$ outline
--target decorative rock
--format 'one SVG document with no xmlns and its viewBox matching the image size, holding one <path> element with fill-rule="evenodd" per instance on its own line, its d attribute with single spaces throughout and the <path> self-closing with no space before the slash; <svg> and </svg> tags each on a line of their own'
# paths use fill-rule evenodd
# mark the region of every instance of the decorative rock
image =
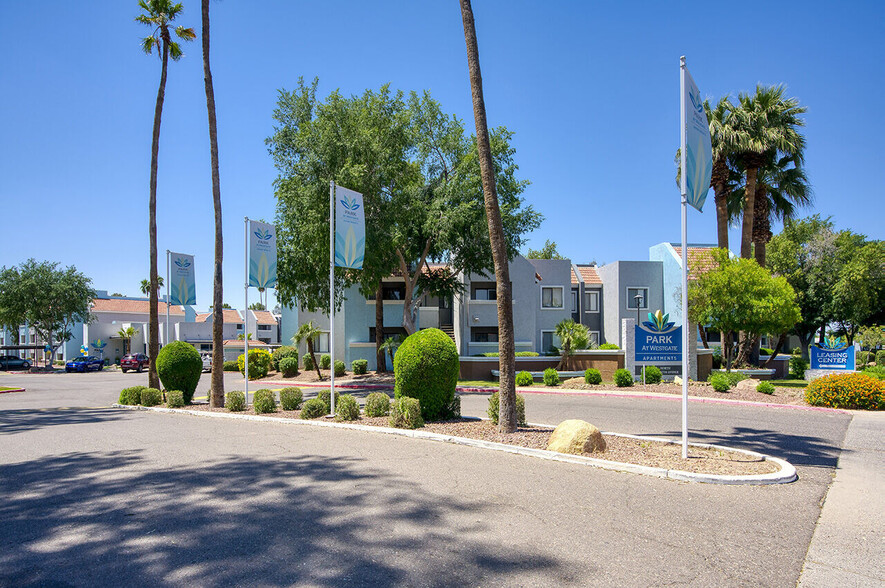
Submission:
<svg viewBox="0 0 885 588">
<path fill-rule="evenodd" d="M 749 378 L 744 380 L 739 381 L 734 387 L 736 391 L 755 391 L 757 386 L 760 382 L 760 380 L 752 378 Z"/>
<path fill-rule="evenodd" d="M 584 453 L 603 452 L 606 448 L 606 443 L 598 428 L 587 422 L 576 419 L 570 419 L 559 424 L 551 435 L 548 443 L 547 450 L 556 452 L 580 455 Z"/>
<path fill-rule="evenodd" d="M 674 376 L 673 383 L 681 385 L 683 381 L 681 377 L 679 376 Z"/>
</svg>

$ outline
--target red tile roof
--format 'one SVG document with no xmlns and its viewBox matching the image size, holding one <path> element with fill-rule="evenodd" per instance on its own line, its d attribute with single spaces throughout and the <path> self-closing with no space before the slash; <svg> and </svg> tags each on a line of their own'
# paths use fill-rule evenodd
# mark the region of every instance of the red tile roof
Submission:
<svg viewBox="0 0 885 588">
<path fill-rule="evenodd" d="M 113 298 L 96 298 L 93 302 L 92 312 L 121 312 L 126 313 L 149 314 L 149 300 L 132 300 Z M 184 309 L 180 306 L 170 306 L 170 315 L 184 315 Z M 161 301 L 158 304 L 158 313 L 165 316 L 166 310 L 166 304 Z"/>
<path fill-rule="evenodd" d="M 253 311 L 256 318 L 257 324 L 262 325 L 276 325 L 277 323 L 276 319 L 273 314 L 269 311 Z"/>
<path fill-rule="evenodd" d="M 579 265 L 577 267 L 585 284 L 590 285 L 601 285 L 602 281 L 598 273 L 597 266 L 587 266 Z"/>
<path fill-rule="evenodd" d="M 233 309 L 223 309 L 223 324 L 239 324 L 244 321 L 238 311 Z M 211 322 L 213 314 L 211 311 L 207 313 L 198 313 L 195 318 L 195 322 Z"/>
<path fill-rule="evenodd" d="M 234 339 L 226 340 L 222 343 L 224 347 L 237 347 L 244 348 L 244 340 Z M 263 342 L 259 340 L 249 339 L 249 345 L 250 349 L 258 347 L 270 347 L 270 345 Z"/>
<path fill-rule="evenodd" d="M 687 251 L 688 271 L 688 279 L 692 280 L 697 279 L 698 275 L 714 269 L 717 265 L 712 253 L 717 247 L 693 247 L 689 246 Z M 677 256 L 681 261 L 682 255 L 682 250 L 681 246 L 673 246 Z"/>
</svg>

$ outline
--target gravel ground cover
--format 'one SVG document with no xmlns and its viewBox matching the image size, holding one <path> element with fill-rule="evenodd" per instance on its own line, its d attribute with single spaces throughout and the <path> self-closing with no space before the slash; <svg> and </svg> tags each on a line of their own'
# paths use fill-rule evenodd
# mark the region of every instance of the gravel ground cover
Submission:
<svg viewBox="0 0 885 588">
<path fill-rule="evenodd" d="M 690 382 L 688 389 L 689 396 L 761 402 L 776 404 L 809 406 L 804 398 L 804 388 L 775 386 L 775 392 L 770 395 L 757 392 L 753 389 L 740 389 L 733 388 L 726 392 L 717 392 L 706 382 Z M 682 384 L 663 383 L 642 385 L 638 383 L 630 387 L 618 388 L 611 383 L 595 385 L 586 384 L 582 378 L 573 378 L 563 382 L 559 389 L 608 391 L 647 392 L 682 395 Z"/>
</svg>

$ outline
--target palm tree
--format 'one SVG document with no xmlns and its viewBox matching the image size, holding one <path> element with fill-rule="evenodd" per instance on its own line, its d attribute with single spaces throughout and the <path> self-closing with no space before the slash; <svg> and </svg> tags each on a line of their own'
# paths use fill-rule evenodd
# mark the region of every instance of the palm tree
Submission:
<svg viewBox="0 0 885 588">
<path fill-rule="evenodd" d="M 252 339 L 252 333 L 245 334 L 241 333 L 237 335 L 237 339 L 242 341 L 247 339 L 251 341 Z"/>
<path fill-rule="evenodd" d="M 125 350 L 124 355 L 130 354 L 131 338 L 138 334 L 140 332 L 138 330 L 131 326 L 124 328 L 122 328 L 118 331 L 118 335 L 124 340 Z"/>
<path fill-rule="evenodd" d="M 148 279 L 144 279 L 141 281 L 140 288 L 141 292 L 146 296 L 150 293 L 151 289 L 150 285 L 151 283 Z M 162 276 L 157 276 L 157 285 L 158 289 L 164 287 L 164 280 Z"/>
<path fill-rule="evenodd" d="M 499 412 L 499 430 L 504 433 L 516 432 L 515 351 L 512 309 L 512 296 L 509 273 L 509 263 L 506 244 L 498 202 L 495 178 L 495 171 L 490 149 L 489 136 L 483 93 L 482 80 L 474 18 L 470 0 L 460 0 L 476 129 L 478 156 L 482 180 L 486 215 L 489 229 L 489 236 L 497 285 L 497 297 L 500 377 L 499 384 L 500 401 Z"/>
<path fill-rule="evenodd" d="M 307 348 L 313 364 L 318 376 L 318 379 L 322 379 L 319 364 L 316 360 L 313 345 L 313 340 L 320 335 L 321 331 L 314 325 L 313 321 L 302 324 L 302 325 L 292 338 L 292 340 L 296 347 L 303 341 L 306 341 Z"/>
<path fill-rule="evenodd" d="M 743 136 L 732 123 L 732 114 L 735 109 L 728 96 L 720 98 L 713 109 L 708 101 L 703 102 L 708 121 L 712 140 L 713 160 L 711 179 L 711 186 L 714 191 L 717 227 L 717 244 L 719 248 L 728 249 L 728 231 L 729 219 L 727 201 L 733 186 L 731 179 L 732 175 L 728 160 L 743 144 Z"/>
<path fill-rule="evenodd" d="M 733 111 L 733 124 L 743 138 L 742 147 L 737 157 L 746 172 L 746 177 L 741 239 L 741 258 L 750 258 L 752 254 L 753 226 L 758 171 L 765 163 L 769 152 L 775 152 L 781 156 L 794 157 L 797 164 L 802 164 L 805 141 L 803 135 L 796 130 L 805 124 L 800 115 L 806 112 L 806 108 L 799 105 L 798 99 L 784 97 L 785 89 L 782 85 L 766 87 L 757 84 L 755 95 L 739 94 L 740 107 Z"/>
<path fill-rule="evenodd" d="M 560 344 L 561 359 L 556 369 L 561 370 L 567 369 L 569 357 L 573 355 L 575 350 L 587 348 L 589 344 L 589 332 L 586 326 L 580 323 L 576 323 L 573 319 L 566 319 L 557 324 L 555 328 L 555 334 L 560 340 Z"/>
<path fill-rule="evenodd" d="M 210 389 L 210 407 L 222 407 L 224 403 L 223 356 L 223 292 L 222 273 L 223 251 L 222 215 L 220 189 L 216 113 L 214 90 L 210 65 L 210 37 L 209 0 L 201 0 L 202 26 L 202 48 L 205 90 L 207 105 L 210 143 L 210 155 L 215 223 L 215 242 L 213 296 L 213 358 Z"/>
<path fill-rule="evenodd" d="M 169 56 L 176 62 L 184 55 L 177 42 L 172 39 L 169 28 L 170 24 L 184 9 L 181 3 L 173 3 L 168 0 L 139 0 L 139 7 L 146 13 L 137 15 L 135 20 L 152 28 L 152 34 L 142 39 L 142 48 L 146 54 L 151 54 L 155 48 L 161 60 L 161 74 L 155 109 L 153 128 L 151 164 L 149 208 L 150 273 L 149 316 L 149 354 L 153 359 L 157 357 L 159 336 L 158 319 L 158 286 L 156 210 L 156 197 L 158 156 L 160 129 Z M 196 36 L 193 29 L 179 26 L 174 29 L 175 36 L 186 41 L 193 40 Z M 149 387 L 159 388 L 160 384 L 154 361 L 149 363 Z"/>
<path fill-rule="evenodd" d="M 396 349 L 402 342 L 402 338 L 398 335 L 386 338 L 380 346 L 381 355 L 380 356 L 383 361 L 384 357 L 384 353 L 386 352 L 390 359 L 391 365 L 393 364 L 394 356 Z M 386 368 L 382 370 L 379 366 L 378 372 L 385 372 Z"/>
</svg>

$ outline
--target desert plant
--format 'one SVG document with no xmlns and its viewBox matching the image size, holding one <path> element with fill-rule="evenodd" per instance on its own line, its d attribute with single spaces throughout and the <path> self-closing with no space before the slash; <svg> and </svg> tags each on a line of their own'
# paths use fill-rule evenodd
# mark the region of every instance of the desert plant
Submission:
<svg viewBox="0 0 885 588">
<path fill-rule="evenodd" d="M 497 425 L 499 420 L 499 392 L 497 391 L 490 396 L 487 410 L 487 414 L 495 425 Z M 525 401 L 524 396 L 520 394 L 516 394 L 516 410 L 517 426 L 526 426 L 525 405 Z"/>
<path fill-rule="evenodd" d="M 159 378 L 165 388 L 172 390 L 182 390 L 186 404 L 190 404 L 202 372 L 202 358 L 194 346 L 183 341 L 174 341 L 161 348 L 156 359 L 156 367 Z"/>
<path fill-rule="evenodd" d="M 375 392 L 368 395 L 365 405 L 365 413 L 367 417 L 376 417 L 389 415 L 391 401 L 387 394 L 379 392 Z"/>
<path fill-rule="evenodd" d="M 254 393 L 253 402 L 253 408 L 256 414 L 271 413 L 276 412 L 276 404 L 273 391 L 269 389 L 259 389 Z"/>
<path fill-rule="evenodd" d="M 805 373 L 809 366 L 808 361 L 797 355 L 792 355 L 789 360 L 789 373 L 791 378 L 798 379 L 804 379 Z"/>
<path fill-rule="evenodd" d="M 313 419 L 325 416 L 329 412 L 322 400 L 318 398 L 313 398 L 306 401 L 301 409 L 300 418 L 303 419 Z"/>
<path fill-rule="evenodd" d="M 156 406 L 162 402 L 162 394 L 160 390 L 155 388 L 144 388 L 140 394 L 140 404 L 147 407 Z"/>
<path fill-rule="evenodd" d="M 406 338 L 399 347 L 394 358 L 395 387 L 394 392 L 395 398 L 409 397 L 419 400 L 423 419 L 434 420 L 445 415 L 446 409 L 453 401 L 460 367 L 457 349 L 451 338 L 439 329 L 431 328 L 419 331 Z"/>
<path fill-rule="evenodd" d="M 334 364 L 334 373 L 336 377 L 341 377 L 345 375 L 346 371 L 346 366 L 343 360 L 336 360 Z"/>
<path fill-rule="evenodd" d="M 292 346 L 281 346 L 273 351 L 271 365 L 275 371 L 282 371 L 281 363 L 284 358 L 295 358 L 295 372 L 297 373 L 298 362 L 297 364 L 298 356 L 298 349 Z"/>
<path fill-rule="evenodd" d="M 293 343 L 297 346 L 303 341 L 307 344 L 307 353 L 304 361 L 305 369 L 309 371 L 314 369 L 316 370 L 318 379 L 323 379 L 315 358 L 314 344 L 314 340 L 318 339 L 321 332 L 313 323 L 313 320 L 301 325 L 299 329 L 292 338 Z M 308 364 L 308 356 L 310 359 Z"/>
<path fill-rule="evenodd" d="M 425 426 L 422 416 L 422 410 L 419 399 L 410 397 L 404 396 L 396 399 L 392 403 L 389 420 L 389 425 L 396 428 L 413 429 Z M 394 360 L 400 356 L 398 352 Z"/>
<path fill-rule="evenodd" d="M 234 372 L 238 371 L 238 366 L 236 361 L 224 361 L 223 366 L 223 371 L 228 372 Z"/>
<path fill-rule="evenodd" d="M 359 359 L 352 361 L 352 371 L 354 375 L 362 375 L 367 373 L 368 360 L 364 359 Z"/>
<path fill-rule="evenodd" d="M 303 363 L 305 371 L 309 371 L 314 369 L 313 357 L 309 353 L 305 353 L 303 357 Z"/>
<path fill-rule="evenodd" d="M 846 373 L 829 375 L 817 378 L 810 382 L 805 391 L 805 398 L 808 403 L 814 406 L 825 406 L 833 408 L 869 410 L 885 410 L 885 382 L 879 380 L 863 373 Z"/>
<path fill-rule="evenodd" d="M 560 380 L 559 375 L 555 368 L 546 368 L 543 373 L 543 381 L 546 386 L 556 386 L 560 384 Z"/>
<path fill-rule="evenodd" d="M 139 405 L 141 398 L 141 391 L 147 388 L 144 386 L 133 386 L 135 387 L 124 388 L 119 395 L 118 404 L 125 405 Z"/>
<path fill-rule="evenodd" d="M 293 377 L 298 374 L 298 361 L 297 357 L 283 357 L 279 363 L 279 370 L 285 378 Z"/>
<path fill-rule="evenodd" d="M 167 408 L 179 408 L 185 406 L 183 392 L 179 390 L 172 390 L 167 393 Z"/>
<path fill-rule="evenodd" d="M 662 375 L 661 371 L 658 367 L 654 366 L 646 366 L 645 371 L 645 384 L 659 384 L 662 380 Z"/>
<path fill-rule="evenodd" d="M 714 373 L 709 377 L 709 382 L 715 391 L 720 392 L 727 392 L 732 386 L 730 381 L 726 374 L 720 373 Z"/>
<path fill-rule="evenodd" d="M 599 384 L 602 382 L 602 378 L 601 374 L 599 370 L 595 368 L 589 368 L 585 370 L 584 377 L 586 384 Z"/>
<path fill-rule="evenodd" d="M 626 387 L 633 386 L 634 382 L 634 378 L 633 377 L 628 370 L 622 368 L 614 371 L 614 382 L 617 387 Z"/>
<path fill-rule="evenodd" d="M 617 345 L 613 343 L 604 343 L 600 345 L 599 345 L 598 349 L 603 350 L 617 350 L 619 349 L 618 345 Z"/>
<path fill-rule="evenodd" d="M 534 382 L 533 377 L 531 373 L 527 371 L 520 371 L 516 376 L 516 381 L 515 379 L 516 386 L 531 386 Z"/>
<path fill-rule="evenodd" d="M 461 398 L 457 394 L 448 405 L 443 410 L 440 416 L 441 420 L 457 419 L 461 417 Z"/>
<path fill-rule="evenodd" d="M 771 382 L 767 381 L 761 381 L 756 387 L 756 391 L 760 393 L 771 395 L 774 393 L 775 387 Z"/>
<path fill-rule="evenodd" d="M 272 358 L 271 354 L 266 349 L 249 349 L 249 379 L 259 379 L 265 377 L 269 370 L 271 364 Z M 239 372 L 245 374 L 245 354 L 240 354 L 237 361 Z"/>
<path fill-rule="evenodd" d="M 280 392 L 281 408 L 286 411 L 295 410 L 299 409 L 303 401 L 303 397 L 301 389 L 296 387 L 288 387 L 282 389 Z M 287 360 L 292 358 L 286 358 Z"/>
<path fill-rule="evenodd" d="M 331 368 L 331 354 L 322 354 L 320 359 L 320 363 L 321 369 L 328 370 Z"/>
<path fill-rule="evenodd" d="M 335 421 L 351 421 L 358 420 L 360 415 L 360 409 L 357 401 L 351 394 L 342 394 L 339 398 L 336 404 L 336 412 Z"/>
<path fill-rule="evenodd" d="M 237 412 L 245 410 L 246 403 L 245 400 L 245 395 L 243 391 L 232 391 L 228 393 L 227 392 L 225 406 L 232 412 Z"/>
<path fill-rule="evenodd" d="M 324 403 L 326 414 L 331 414 L 331 396 L 329 390 L 323 390 L 318 393 L 317 397 Z M 335 400 L 336 406 L 340 395 L 336 389 L 335 394 Z"/>
</svg>

